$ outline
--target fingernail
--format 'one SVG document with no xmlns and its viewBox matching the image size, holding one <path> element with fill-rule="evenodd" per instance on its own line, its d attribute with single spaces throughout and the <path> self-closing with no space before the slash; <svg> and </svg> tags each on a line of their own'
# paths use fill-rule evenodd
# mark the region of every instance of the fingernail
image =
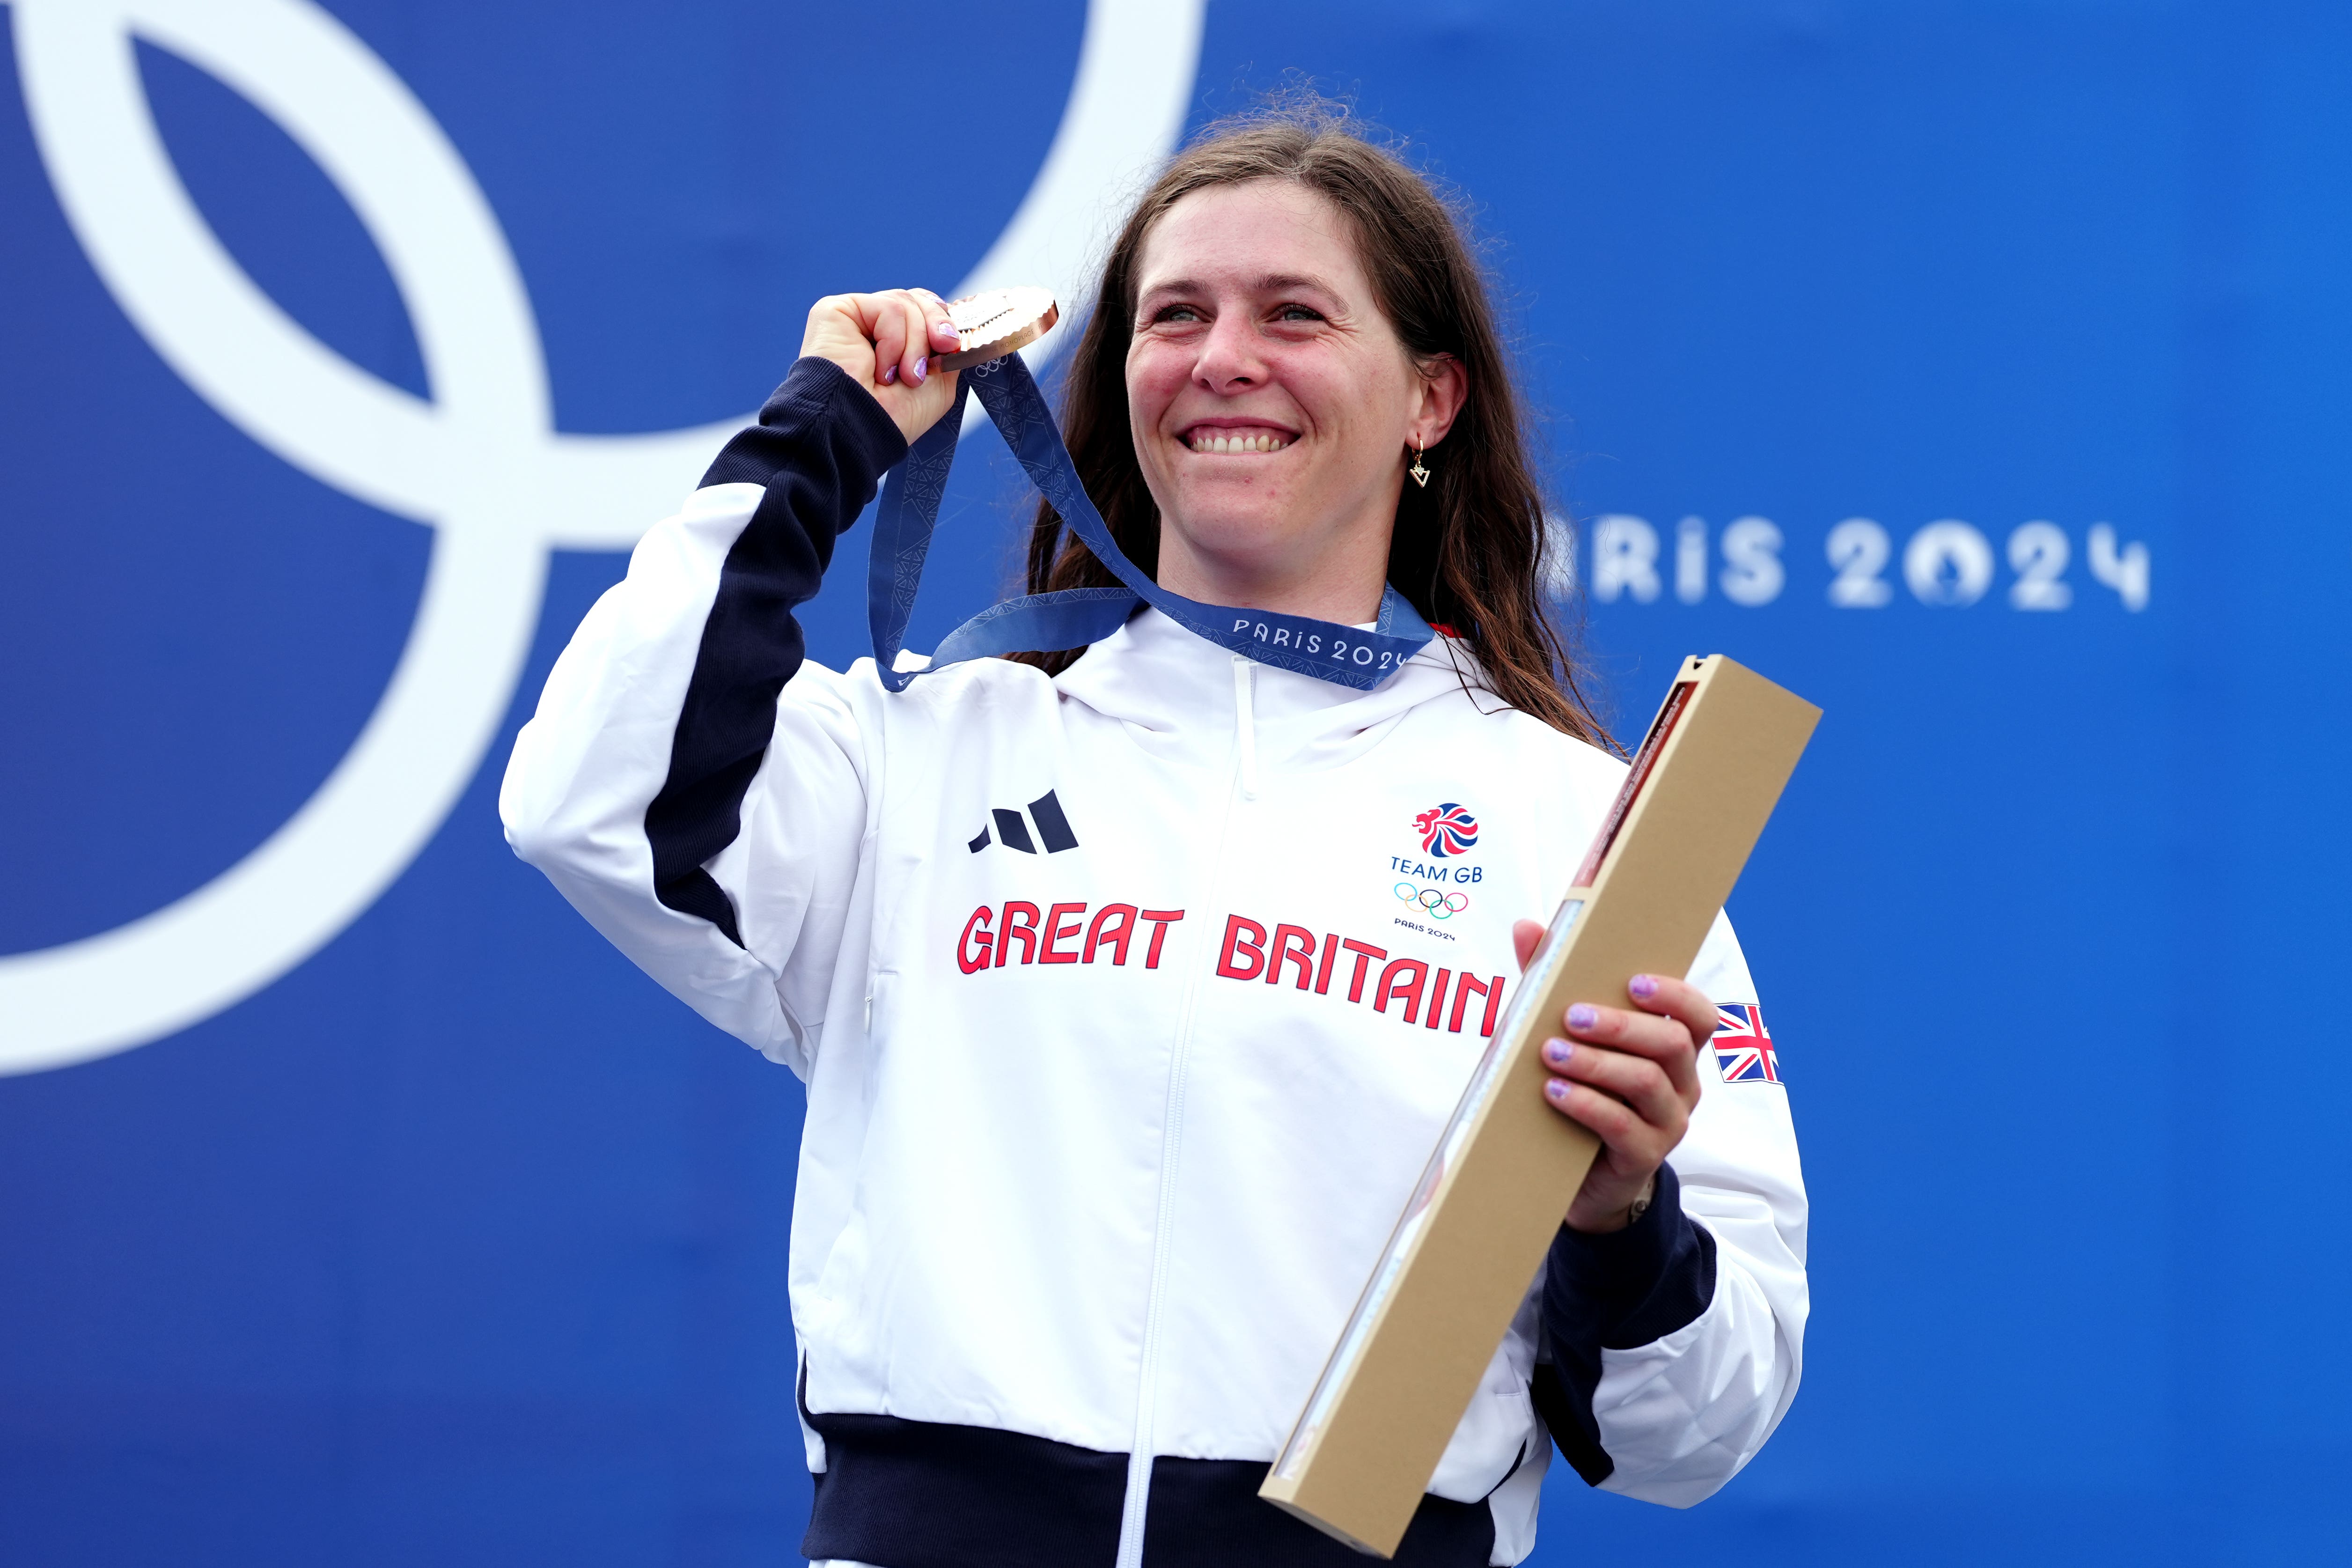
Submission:
<svg viewBox="0 0 2352 1568">
<path fill-rule="evenodd" d="M 1547 1041 L 1543 1047 L 1543 1056 L 1546 1062 L 1555 1068 L 1564 1068 L 1569 1062 L 1572 1054 L 1572 1045 L 1561 1039 L 1554 1038 Z"/>
<path fill-rule="evenodd" d="M 1571 1028 L 1584 1030 L 1593 1028 L 1599 1022 L 1597 1009 L 1591 1005 L 1580 1003 L 1570 1006 L 1566 1014 L 1567 1022 Z"/>
<path fill-rule="evenodd" d="M 1555 1101 L 1565 1100 L 1570 1086 L 1565 1081 L 1558 1079 L 1553 1079 L 1547 1081 L 1544 1091 L 1547 1097 Z"/>
<path fill-rule="evenodd" d="M 920 384 L 926 381 L 928 376 L 928 355 L 918 359 L 911 372 L 911 379 L 917 384 Z"/>
<path fill-rule="evenodd" d="M 884 369 L 879 378 L 882 384 L 896 384 L 898 374 L 898 367 L 895 363 Z"/>
<path fill-rule="evenodd" d="M 960 335 L 951 322 L 943 321 L 933 323 L 932 331 L 934 337 L 944 342 L 960 343 Z"/>
<path fill-rule="evenodd" d="M 1628 984 L 1629 994 L 1636 999 L 1646 1000 L 1652 997 L 1657 990 L 1657 981 L 1654 976 L 1647 974 L 1636 974 Z"/>
</svg>

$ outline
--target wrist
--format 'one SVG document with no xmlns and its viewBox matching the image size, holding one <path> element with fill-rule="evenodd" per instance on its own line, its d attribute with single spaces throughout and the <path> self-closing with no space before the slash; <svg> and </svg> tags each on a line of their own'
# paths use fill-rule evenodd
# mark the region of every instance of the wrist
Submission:
<svg viewBox="0 0 2352 1568">
<path fill-rule="evenodd" d="M 1622 1207 L 1605 1212 L 1594 1222 L 1584 1222 L 1573 1206 L 1566 1220 L 1569 1228 L 1587 1236 L 1612 1235 L 1629 1228 L 1639 1222 L 1654 1202 L 1657 1185 L 1657 1173 L 1654 1170 L 1630 1202 Z"/>
<path fill-rule="evenodd" d="M 1640 1192 L 1624 1212 L 1618 1228 L 1627 1228 L 1639 1222 L 1654 1200 L 1656 1190 L 1656 1173 L 1654 1169 L 1645 1180 Z"/>
</svg>

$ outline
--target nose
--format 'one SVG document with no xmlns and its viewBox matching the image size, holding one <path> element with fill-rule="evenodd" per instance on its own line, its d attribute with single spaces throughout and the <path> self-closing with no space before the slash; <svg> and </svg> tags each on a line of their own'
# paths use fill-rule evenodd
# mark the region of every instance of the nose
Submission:
<svg viewBox="0 0 2352 1568">
<path fill-rule="evenodd" d="M 1256 337 L 1245 312 L 1222 311 L 1202 342 L 1193 374 L 1196 384 L 1210 392 L 1230 395 L 1262 385 L 1266 376 Z"/>
</svg>

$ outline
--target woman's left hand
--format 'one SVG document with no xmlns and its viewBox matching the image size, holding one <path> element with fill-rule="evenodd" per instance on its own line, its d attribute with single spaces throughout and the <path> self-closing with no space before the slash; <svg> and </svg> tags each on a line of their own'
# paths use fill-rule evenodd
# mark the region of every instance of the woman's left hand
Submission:
<svg viewBox="0 0 2352 1568">
<path fill-rule="evenodd" d="M 1631 1222 L 1636 1204 L 1647 1205 L 1660 1164 L 1683 1138 L 1700 1095 L 1696 1055 L 1716 1028 L 1717 1012 L 1709 997 L 1684 981 L 1658 975 L 1635 975 L 1626 988 L 1639 1011 L 1579 1002 L 1564 1011 L 1560 1035 L 1544 1044 L 1545 1099 L 1555 1110 L 1589 1129 L 1603 1144 L 1565 1218 L 1570 1228 L 1587 1233 L 1614 1232 Z M 1523 971 L 1545 931 L 1540 923 L 1521 920 L 1514 927 L 1515 942 Z"/>
</svg>

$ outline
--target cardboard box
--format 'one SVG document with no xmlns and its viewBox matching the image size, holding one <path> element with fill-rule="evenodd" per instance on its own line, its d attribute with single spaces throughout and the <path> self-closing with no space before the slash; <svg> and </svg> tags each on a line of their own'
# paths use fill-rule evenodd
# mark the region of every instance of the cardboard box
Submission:
<svg viewBox="0 0 2352 1568">
<path fill-rule="evenodd" d="M 1271 1468 L 1259 1494 L 1368 1554 L 1391 1556 L 1599 1148 L 1595 1139 L 1548 1106 L 1539 1049 L 1573 1001 L 1631 1005 L 1622 987 L 1635 973 L 1686 974 L 1811 733 L 1821 710 L 1727 658 L 1715 655 L 1684 664 L 1635 757 L 1623 787 L 1534 957 L 1296 1427 Z"/>
</svg>

